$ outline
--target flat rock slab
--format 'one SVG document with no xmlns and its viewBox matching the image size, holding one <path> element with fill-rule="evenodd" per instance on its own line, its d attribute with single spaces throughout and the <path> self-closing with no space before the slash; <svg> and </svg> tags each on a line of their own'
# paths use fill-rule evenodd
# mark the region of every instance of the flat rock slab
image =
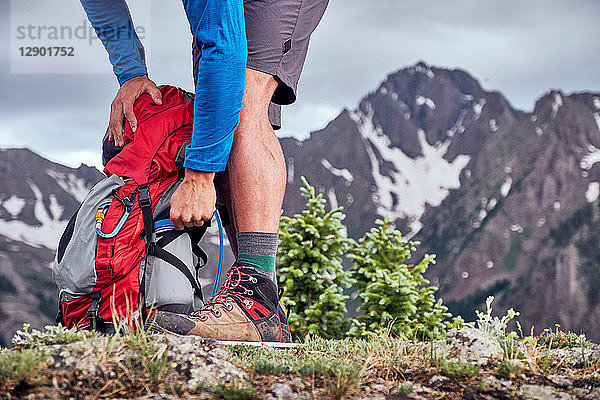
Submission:
<svg viewBox="0 0 600 400">
<path fill-rule="evenodd" d="M 552 387 L 548 386 L 528 385 L 522 385 L 518 392 L 520 396 L 523 400 L 575 400 L 577 398 L 567 393 L 555 391 Z"/>
<path fill-rule="evenodd" d="M 434 341 L 436 356 L 444 356 L 465 363 L 475 363 L 481 365 L 486 365 L 489 361 L 500 360 L 503 356 L 503 351 L 497 339 L 494 337 L 478 329 L 469 327 L 465 327 L 461 329 L 454 329 L 449 331 L 445 339 Z"/>
</svg>

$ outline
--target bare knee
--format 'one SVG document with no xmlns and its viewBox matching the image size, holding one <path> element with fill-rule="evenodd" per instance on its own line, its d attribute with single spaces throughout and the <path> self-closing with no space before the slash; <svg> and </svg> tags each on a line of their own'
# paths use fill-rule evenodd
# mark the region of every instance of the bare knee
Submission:
<svg viewBox="0 0 600 400">
<path fill-rule="evenodd" d="M 278 85 L 277 79 L 272 75 L 248 68 L 246 72 L 245 89 L 245 93 L 243 99 L 243 107 L 240 116 L 240 123 L 238 130 L 240 133 L 246 131 L 271 130 L 268 114 L 268 109 L 272 96 Z"/>
</svg>

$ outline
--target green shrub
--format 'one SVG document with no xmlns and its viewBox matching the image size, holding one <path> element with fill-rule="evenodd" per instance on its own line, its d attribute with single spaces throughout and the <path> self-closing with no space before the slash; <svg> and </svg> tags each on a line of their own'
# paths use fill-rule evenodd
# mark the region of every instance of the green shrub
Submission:
<svg viewBox="0 0 600 400">
<path fill-rule="evenodd" d="M 355 262 L 351 269 L 362 304 L 357 310 L 363 313 L 354 320 L 349 332 L 350 336 L 365 336 L 377 334 L 387 331 L 406 338 L 423 340 L 437 338 L 443 335 L 447 327 L 445 320 L 451 316 L 441 299 L 436 300 L 434 295 L 438 288 L 434 286 L 429 286 L 429 281 L 423 275 L 434 259 L 434 255 L 427 255 L 416 265 L 412 266 L 405 263 L 416 249 L 418 242 L 404 240 L 400 232 L 394 228 L 389 221 L 376 220 L 377 227 L 373 228 L 361 238 L 348 257 Z M 461 325 L 462 320 L 455 320 L 455 325 Z"/>
<path fill-rule="evenodd" d="M 306 208 L 301 214 L 296 214 L 293 218 L 282 217 L 280 229 L 280 243 L 278 257 L 278 282 L 286 290 L 282 302 L 289 311 L 289 322 L 292 335 L 296 338 L 301 338 L 310 333 L 326 338 L 341 338 L 347 323 L 343 316 L 347 312 L 346 303 L 348 296 L 343 294 L 343 289 L 351 286 L 352 282 L 348 273 L 344 272 L 341 263 L 341 257 L 352 245 L 354 241 L 346 237 L 345 228 L 340 222 L 346 217 L 339 208 L 326 212 L 322 194 L 317 195 L 314 188 L 302 177 L 304 185 L 301 189 L 301 195 L 307 199 Z"/>
</svg>

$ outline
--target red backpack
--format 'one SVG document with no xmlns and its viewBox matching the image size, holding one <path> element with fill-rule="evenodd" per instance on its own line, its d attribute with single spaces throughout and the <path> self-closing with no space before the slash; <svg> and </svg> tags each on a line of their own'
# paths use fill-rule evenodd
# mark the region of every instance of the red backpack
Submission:
<svg viewBox="0 0 600 400">
<path fill-rule="evenodd" d="M 53 277 L 59 289 L 59 315 L 57 319 L 67 327 L 84 327 L 110 332 L 114 327 L 114 323 L 126 318 L 146 317 L 149 310 L 158 309 L 186 313 L 198 308 L 203 304 L 201 290 L 197 277 L 198 270 L 206 261 L 206 256 L 197 245 L 207 226 L 175 232 L 169 219 L 169 202 L 172 194 L 183 178 L 183 163 L 186 146 L 191 138 L 193 117 L 193 95 L 171 86 L 160 87 L 163 97 L 163 105 L 155 105 L 149 95 L 142 95 L 133 106 L 138 123 L 135 134 L 126 124 L 124 135 L 126 145 L 106 163 L 104 171 L 107 177 L 95 185 L 69 222 L 61 238 L 53 267 Z"/>
</svg>

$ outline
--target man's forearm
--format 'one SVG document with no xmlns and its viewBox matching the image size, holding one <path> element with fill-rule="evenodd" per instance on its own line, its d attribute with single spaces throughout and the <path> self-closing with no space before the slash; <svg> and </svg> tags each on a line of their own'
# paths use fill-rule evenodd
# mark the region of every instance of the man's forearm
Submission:
<svg viewBox="0 0 600 400">
<path fill-rule="evenodd" d="M 147 74 L 144 49 L 135 31 L 127 5 L 124 0 L 81 0 L 82 5 L 99 38 L 109 54 L 109 58 L 120 85 L 134 77 Z"/>
<path fill-rule="evenodd" d="M 244 93 L 247 50 L 243 4 L 242 0 L 232 0 L 225 2 L 218 2 L 202 0 L 184 0 L 184 5 L 197 45 L 201 46 L 202 54 L 199 64 L 198 82 L 196 88 L 194 123 L 192 142 L 186 152 L 185 166 L 190 169 L 213 172 L 218 172 L 225 169 L 233 141 L 233 134 L 238 122 Z"/>
</svg>

